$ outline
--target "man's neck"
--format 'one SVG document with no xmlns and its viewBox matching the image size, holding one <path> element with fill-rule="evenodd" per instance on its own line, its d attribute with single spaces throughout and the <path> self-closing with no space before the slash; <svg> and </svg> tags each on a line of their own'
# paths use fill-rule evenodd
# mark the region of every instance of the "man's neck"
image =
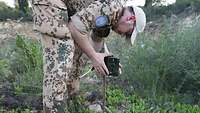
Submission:
<svg viewBox="0 0 200 113">
<path fill-rule="evenodd" d="M 122 8 L 118 10 L 118 11 L 113 13 L 111 20 L 111 26 L 115 26 L 117 23 L 120 17 L 121 14 L 122 16 L 121 12 L 122 14 Z"/>
</svg>

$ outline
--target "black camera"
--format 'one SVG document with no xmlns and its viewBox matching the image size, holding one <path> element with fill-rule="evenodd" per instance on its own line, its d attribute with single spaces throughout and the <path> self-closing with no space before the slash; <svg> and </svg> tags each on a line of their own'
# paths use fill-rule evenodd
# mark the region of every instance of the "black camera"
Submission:
<svg viewBox="0 0 200 113">
<path fill-rule="evenodd" d="M 118 76 L 119 74 L 119 67 L 120 59 L 117 58 L 113 56 L 106 56 L 105 58 L 104 56 L 104 61 L 109 71 L 109 76 Z"/>
</svg>

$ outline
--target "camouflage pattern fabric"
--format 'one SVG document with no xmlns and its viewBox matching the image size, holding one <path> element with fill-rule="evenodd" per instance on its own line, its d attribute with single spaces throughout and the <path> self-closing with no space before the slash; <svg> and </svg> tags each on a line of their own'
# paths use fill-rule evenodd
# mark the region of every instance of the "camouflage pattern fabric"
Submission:
<svg viewBox="0 0 200 113">
<path fill-rule="evenodd" d="M 67 7 L 69 17 L 73 16 L 74 14 L 82 10 L 82 9 L 86 8 L 90 5 L 96 1 L 97 1 L 99 0 L 62 0 L 65 4 Z M 114 1 L 115 3 L 119 3 L 121 1 L 119 0 L 100 0 L 98 1 L 109 3 L 109 2 Z"/>
<path fill-rule="evenodd" d="M 80 11 L 75 14 L 75 15 L 71 17 L 72 19 L 73 24 L 81 31 L 83 32 L 92 30 L 95 27 L 94 22 L 95 24 L 95 19 L 100 16 L 104 15 L 108 16 L 108 17 L 110 21 L 110 25 L 113 26 L 117 23 L 120 12 L 122 8 L 122 4 L 117 0 L 112 0 L 112 2 L 109 2 L 105 0 L 99 0 L 101 1 L 96 1 L 91 4 L 86 8 L 84 8 Z M 80 25 L 86 27 L 83 29 L 79 29 L 83 27 L 78 27 L 77 23 L 81 23 L 82 24 Z M 77 22 L 78 21 L 80 22 Z"/>
<path fill-rule="evenodd" d="M 62 0 L 66 5 L 67 6 L 68 14 L 69 17 L 73 16 L 74 14 L 80 11 L 84 8 L 88 7 L 89 5 L 95 1 L 97 0 Z"/>
<path fill-rule="evenodd" d="M 67 0 L 64 2 L 61 0 L 32 0 L 31 2 L 32 4 L 34 25 L 34 29 L 42 33 L 42 38 L 41 40 L 43 48 L 43 70 L 44 74 L 43 81 L 43 104 L 45 113 L 63 113 L 66 111 L 68 99 L 72 96 L 77 94 L 79 89 L 79 78 L 81 71 L 82 64 L 81 57 L 83 53 L 74 41 L 71 35 L 69 28 L 67 26 L 68 21 L 69 23 L 68 9 L 65 4 Z M 97 16 L 103 14 L 108 15 L 112 21 L 116 17 L 116 13 L 118 9 L 114 4 L 107 4 L 107 2 L 101 2 L 97 1 L 89 6 L 89 8 L 84 8 L 79 12 L 75 14 L 78 18 L 73 22 L 76 22 L 84 26 L 82 28 L 86 29 L 86 33 L 89 35 L 90 28 L 93 24 L 92 20 Z M 73 3 L 73 1 L 70 2 Z"/>
</svg>

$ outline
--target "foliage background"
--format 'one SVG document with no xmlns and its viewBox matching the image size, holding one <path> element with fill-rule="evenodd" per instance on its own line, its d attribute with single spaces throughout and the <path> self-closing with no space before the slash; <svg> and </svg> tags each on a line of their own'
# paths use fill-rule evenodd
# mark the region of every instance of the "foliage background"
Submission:
<svg viewBox="0 0 200 113">
<path fill-rule="evenodd" d="M 200 35 L 199 31 L 200 27 L 200 18 L 199 14 L 200 4 L 200 0 L 178 0 L 175 4 L 167 6 L 153 5 L 156 1 L 148 0 L 144 8 L 148 18 L 148 23 L 144 33 L 139 35 L 134 46 L 129 46 L 125 40 L 113 33 L 112 36 L 107 39 L 110 50 L 118 57 L 119 57 L 123 66 L 123 74 L 117 78 L 110 80 L 108 89 L 107 90 L 107 103 L 108 111 L 114 113 L 118 112 L 121 113 L 138 113 L 157 112 L 166 113 L 168 112 L 173 113 L 200 113 L 200 70 Z M 42 83 L 42 58 L 41 45 L 40 41 L 31 39 L 31 37 L 23 35 L 19 34 L 10 39 L 2 42 L 0 46 L 0 97 L 0 112 L 11 112 L 9 113 L 21 112 L 28 113 L 35 110 L 41 109 Z M 0 2 L 0 20 L 5 22 L 8 18 L 14 20 L 19 19 L 24 16 L 23 21 L 31 21 L 31 10 L 27 9 L 23 15 L 19 8 L 11 8 Z M 80 88 L 84 91 L 93 90 L 97 89 L 98 85 L 85 84 Z M 14 97 L 18 98 L 13 103 L 12 106 L 5 106 L 5 100 Z M 85 101 L 83 94 L 78 100 L 79 105 L 83 105 Z M 93 112 L 84 107 L 79 106 L 80 109 L 86 113 L 93 113 Z M 29 101 L 33 98 L 40 103 Z M 1 28 L 0 32 L 3 31 Z"/>
</svg>

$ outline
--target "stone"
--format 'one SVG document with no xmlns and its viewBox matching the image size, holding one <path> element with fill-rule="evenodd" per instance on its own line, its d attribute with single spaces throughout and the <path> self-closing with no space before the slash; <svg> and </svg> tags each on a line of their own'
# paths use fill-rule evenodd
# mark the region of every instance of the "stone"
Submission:
<svg viewBox="0 0 200 113">
<path fill-rule="evenodd" d="M 102 107 L 101 109 L 101 105 L 97 104 L 92 104 L 94 105 L 89 105 L 89 109 L 96 112 L 103 112 Z"/>
</svg>

